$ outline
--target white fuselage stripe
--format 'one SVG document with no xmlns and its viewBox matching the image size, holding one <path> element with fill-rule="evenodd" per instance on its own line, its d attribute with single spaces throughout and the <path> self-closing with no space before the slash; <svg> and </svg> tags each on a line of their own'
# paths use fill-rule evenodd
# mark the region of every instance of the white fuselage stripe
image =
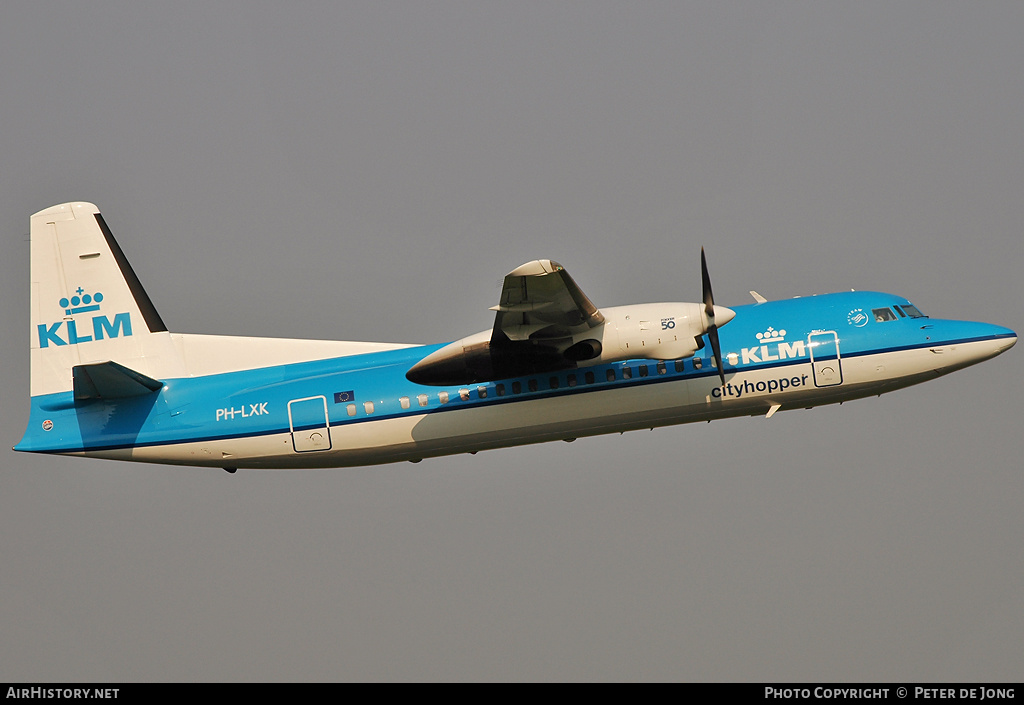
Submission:
<svg viewBox="0 0 1024 705">
<path fill-rule="evenodd" d="M 940 354 L 927 347 L 846 358 L 842 362 L 842 384 L 829 387 L 816 386 L 811 361 L 727 372 L 727 386 L 721 387 L 717 375 L 669 379 L 650 378 L 649 384 L 600 388 L 581 385 L 568 394 L 538 398 L 506 396 L 501 403 L 449 409 L 439 412 L 370 419 L 330 427 L 329 450 L 297 452 L 290 432 L 141 447 L 80 452 L 72 454 L 143 461 L 224 467 L 334 467 L 410 460 L 439 455 L 736 416 L 765 414 L 775 404 L 783 409 L 809 407 L 883 393 L 930 379 L 986 358 L 992 341 L 980 341 L 957 346 Z"/>
</svg>

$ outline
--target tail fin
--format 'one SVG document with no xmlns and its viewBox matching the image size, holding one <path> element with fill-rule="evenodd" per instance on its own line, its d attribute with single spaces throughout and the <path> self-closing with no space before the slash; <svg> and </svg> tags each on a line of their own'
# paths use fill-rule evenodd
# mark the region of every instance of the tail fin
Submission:
<svg viewBox="0 0 1024 705">
<path fill-rule="evenodd" d="M 32 323 L 31 340 L 31 396 L 73 390 L 73 367 L 84 364 L 115 361 L 146 376 L 158 378 L 180 371 L 181 363 L 166 327 L 96 207 L 91 203 L 77 202 L 54 206 L 31 216 L 31 286 Z"/>
</svg>

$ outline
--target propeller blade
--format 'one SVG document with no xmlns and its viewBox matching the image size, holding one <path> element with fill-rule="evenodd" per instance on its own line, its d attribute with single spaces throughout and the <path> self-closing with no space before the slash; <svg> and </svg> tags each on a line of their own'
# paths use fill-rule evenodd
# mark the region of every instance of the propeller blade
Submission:
<svg viewBox="0 0 1024 705">
<path fill-rule="evenodd" d="M 714 302 L 709 273 L 707 268 L 705 252 L 702 246 L 701 253 L 702 279 L 702 284 L 703 302 L 705 306 L 705 311 L 709 318 L 709 320 L 713 320 L 714 312 Z"/>
<path fill-rule="evenodd" d="M 726 385 L 720 345 L 717 326 L 714 326 L 708 329 L 708 335 L 717 367 L 722 386 Z"/>
<path fill-rule="evenodd" d="M 705 252 L 702 246 L 701 253 L 702 279 L 703 299 L 706 317 L 708 321 L 707 335 L 711 344 L 713 355 L 722 385 L 725 386 L 725 378 L 717 325 L 715 318 L 715 308 L 710 278 L 707 266 Z"/>
</svg>

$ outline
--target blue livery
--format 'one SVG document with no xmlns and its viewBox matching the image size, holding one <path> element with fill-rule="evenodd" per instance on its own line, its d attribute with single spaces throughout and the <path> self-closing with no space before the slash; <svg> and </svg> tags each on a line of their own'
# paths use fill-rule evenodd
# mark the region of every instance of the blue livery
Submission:
<svg viewBox="0 0 1024 705">
<path fill-rule="evenodd" d="M 72 203 L 54 207 L 32 217 L 33 280 L 45 283 L 33 289 L 33 381 L 28 428 L 14 450 L 226 468 L 327 467 L 419 460 L 425 457 L 735 416 L 764 415 L 874 395 L 919 383 L 998 355 L 1017 342 L 1013 330 L 984 323 L 929 318 L 903 297 L 877 292 L 848 292 L 727 307 L 714 305 L 705 263 L 703 304 L 653 304 L 605 309 L 594 307 L 561 265 L 545 259 L 526 264 L 507 275 L 494 328 L 450 344 L 418 346 L 181 335 L 167 332 L 92 204 Z M 52 263 L 56 251 L 63 266 Z"/>
</svg>

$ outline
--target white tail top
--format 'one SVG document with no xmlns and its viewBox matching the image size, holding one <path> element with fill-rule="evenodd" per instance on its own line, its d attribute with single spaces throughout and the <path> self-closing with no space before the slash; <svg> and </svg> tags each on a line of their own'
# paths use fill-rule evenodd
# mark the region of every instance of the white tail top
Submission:
<svg viewBox="0 0 1024 705">
<path fill-rule="evenodd" d="M 77 202 L 52 206 L 31 217 L 32 396 L 71 390 L 73 365 L 113 360 L 144 373 L 183 371 L 164 324 L 95 206 L 91 203 Z"/>
</svg>

